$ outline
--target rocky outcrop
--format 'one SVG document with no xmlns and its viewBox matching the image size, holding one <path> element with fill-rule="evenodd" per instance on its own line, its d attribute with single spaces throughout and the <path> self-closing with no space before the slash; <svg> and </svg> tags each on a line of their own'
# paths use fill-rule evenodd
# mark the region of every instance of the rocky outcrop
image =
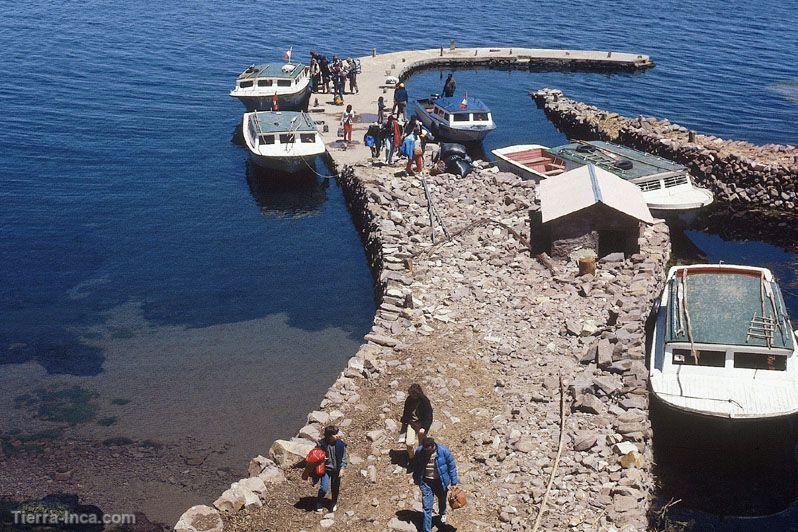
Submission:
<svg viewBox="0 0 798 532">
<path fill-rule="evenodd" d="M 741 141 L 727 140 L 708 135 L 698 134 L 665 119 L 646 117 L 629 118 L 580 102 L 568 99 L 558 89 L 543 89 L 534 93 L 535 100 L 554 124 L 568 136 L 588 140 L 600 139 L 618 143 L 661 156 L 687 166 L 699 185 L 709 188 L 715 193 L 716 200 L 734 205 L 771 210 L 793 214 L 798 213 L 798 150 L 795 146 L 771 144 L 760 146 Z"/>
</svg>

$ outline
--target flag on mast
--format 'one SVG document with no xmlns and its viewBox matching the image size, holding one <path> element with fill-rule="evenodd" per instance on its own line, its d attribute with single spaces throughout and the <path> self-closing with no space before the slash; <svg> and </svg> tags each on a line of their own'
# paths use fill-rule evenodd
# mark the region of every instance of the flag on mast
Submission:
<svg viewBox="0 0 798 532">
<path fill-rule="evenodd" d="M 466 92 L 464 97 L 460 104 L 460 109 L 466 109 L 468 105 L 467 98 L 467 92 Z"/>
<path fill-rule="evenodd" d="M 290 47 L 284 54 L 283 56 L 284 58 L 285 59 L 290 62 L 292 53 L 292 47 Z"/>
</svg>

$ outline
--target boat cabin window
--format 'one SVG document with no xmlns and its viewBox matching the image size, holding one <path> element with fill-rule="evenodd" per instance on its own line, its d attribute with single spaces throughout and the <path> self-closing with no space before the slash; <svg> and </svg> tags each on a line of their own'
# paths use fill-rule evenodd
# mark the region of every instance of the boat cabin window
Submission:
<svg viewBox="0 0 798 532">
<path fill-rule="evenodd" d="M 688 177 L 684 173 L 679 175 L 665 177 L 664 181 L 665 187 L 668 188 L 683 184 L 688 184 Z"/>
<path fill-rule="evenodd" d="M 716 367 L 724 367 L 726 354 L 724 351 L 697 350 L 697 363 L 689 349 L 673 349 L 672 356 L 672 363 L 675 365 Z"/>
<path fill-rule="evenodd" d="M 275 136 L 273 135 L 267 135 L 263 134 L 265 135 L 260 135 L 260 136 L 259 140 L 260 144 L 275 144 Z"/>
<path fill-rule="evenodd" d="M 239 83 L 239 87 L 242 88 L 248 88 L 253 86 L 254 82 L 252 80 L 248 80 L 246 81 L 242 81 Z"/>
<path fill-rule="evenodd" d="M 449 114 L 442 111 L 441 112 L 441 113 L 444 119 L 448 122 L 450 120 L 450 116 Z"/>
<path fill-rule="evenodd" d="M 294 143 L 295 139 L 295 136 L 292 132 L 292 134 L 281 134 L 279 135 L 280 143 L 283 144 L 290 144 Z"/>
<path fill-rule="evenodd" d="M 304 133 L 300 134 L 300 139 L 302 143 L 314 143 L 315 141 L 315 134 L 313 133 Z"/>
<path fill-rule="evenodd" d="M 273 80 L 269 79 L 260 79 L 262 80 L 258 80 L 258 86 L 261 87 L 269 87 L 273 85 Z"/>
<path fill-rule="evenodd" d="M 787 356 L 771 355 L 764 353 L 734 353 L 734 367 L 739 368 L 778 371 L 786 371 Z"/>
<path fill-rule="evenodd" d="M 488 121 L 489 117 L 488 113 L 473 113 L 473 120 L 476 121 Z"/>
<path fill-rule="evenodd" d="M 644 182 L 640 183 L 637 183 L 638 187 L 644 192 L 658 190 L 662 187 L 659 180 L 652 180 Z"/>
<path fill-rule="evenodd" d="M 469 113 L 457 113 L 453 115 L 453 118 L 454 122 L 462 122 L 469 121 L 470 116 Z"/>
<path fill-rule="evenodd" d="M 277 85 L 281 87 L 290 87 L 292 83 L 292 81 L 290 80 L 277 80 Z"/>
</svg>

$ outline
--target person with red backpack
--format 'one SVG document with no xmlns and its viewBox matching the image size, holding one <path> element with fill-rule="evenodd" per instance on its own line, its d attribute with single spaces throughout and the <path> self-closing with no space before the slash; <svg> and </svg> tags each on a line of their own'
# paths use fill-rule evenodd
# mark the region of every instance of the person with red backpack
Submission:
<svg viewBox="0 0 798 532">
<path fill-rule="evenodd" d="M 317 446 L 325 451 L 324 474 L 321 476 L 316 511 L 320 512 L 324 510 L 327 491 L 331 491 L 331 497 L 330 511 L 335 512 L 337 508 L 337 504 L 340 487 L 340 480 L 344 473 L 344 469 L 347 465 L 346 456 L 346 445 L 339 435 L 339 429 L 335 426 L 331 425 L 326 427 L 324 431 L 324 438 L 319 441 Z"/>
</svg>

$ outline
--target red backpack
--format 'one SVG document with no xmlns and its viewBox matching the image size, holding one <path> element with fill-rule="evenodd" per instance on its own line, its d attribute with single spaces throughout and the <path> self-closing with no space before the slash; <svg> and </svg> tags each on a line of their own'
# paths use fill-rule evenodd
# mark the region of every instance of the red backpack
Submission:
<svg viewBox="0 0 798 532">
<path fill-rule="evenodd" d="M 325 474 L 326 458 L 326 454 L 325 450 L 318 446 L 308 452 L 306 459 L 306 463 L 307 465 L 306 470 L 311 470 L 313 475 L 317 477 L 321 477 Z"/>
</svg>

